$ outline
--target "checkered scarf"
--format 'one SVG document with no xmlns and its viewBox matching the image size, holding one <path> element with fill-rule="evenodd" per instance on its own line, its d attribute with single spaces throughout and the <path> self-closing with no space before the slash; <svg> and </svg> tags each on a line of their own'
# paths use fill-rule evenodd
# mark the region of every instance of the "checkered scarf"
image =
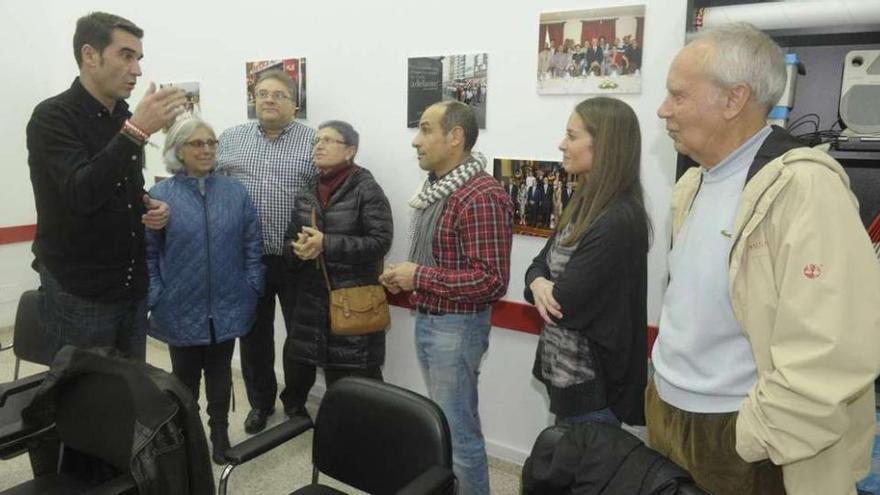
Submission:
<svg viewBox="0 0 880 495">
<path fill-rule="evenodd" d="M 460 188 L 469 180 L 485 168 L 487 160 L 481 153 L 473 152 L 456 168 L 438 180 L 431 182 L 430 178 L 426 179 L 408 203 L 414 209 L 408 232 L 411 240 L 410 261 L 426 266 L 436 266 L 432 251 L 432 244 L 434 229 L 449 196 Z"/>
</svg>

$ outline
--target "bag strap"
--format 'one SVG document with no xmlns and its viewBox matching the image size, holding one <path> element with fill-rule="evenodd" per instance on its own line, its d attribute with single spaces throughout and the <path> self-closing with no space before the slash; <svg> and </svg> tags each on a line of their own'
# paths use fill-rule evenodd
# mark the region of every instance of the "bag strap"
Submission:
<svg viewBox="0 0 880 495">
<path fill-rule="evenodd" d="M 317 266 L 321 269 L 326 286 L 327 286 L 328 292 L 332 292 L 332 290 L 328 275 L 326 268 L 326 264 L 322 253 L 316 261 Z M 316 208 L 312 206 L 311 214 L 311 218 L 312 228 L 317 229 L 316 220 Z"/>
<path fill-rule="evenodd" d="M 327 272 L 325 262 L 322 254 L 319 257 L 319 264 L 322 271 L 326 286 L 327 286 L 328 292 L 332 292 L 332 290 Z"/>
</svg>

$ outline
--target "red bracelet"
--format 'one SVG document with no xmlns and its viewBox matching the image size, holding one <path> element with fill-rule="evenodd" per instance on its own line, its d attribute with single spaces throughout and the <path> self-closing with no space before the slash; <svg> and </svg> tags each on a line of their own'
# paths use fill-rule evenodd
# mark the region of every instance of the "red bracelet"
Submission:
<svg viewBox="0 0 880 495">
<path fill-rule="evenodd" d="M 146 132 L 134 125 L 130 120 L 126 120 L 123 126 L 122 130 L 126 133 L 140 141 L 144 143 L 148 140 L 149 136 Z"/>
<path fill-rule="evenodd" d="M 125 125 L 131 129 L 131 130 L 145 141 L 149 138 L 149 134 L 140 128 L 134 125 L 130 120 L 126 120 Z"/>
</svg>

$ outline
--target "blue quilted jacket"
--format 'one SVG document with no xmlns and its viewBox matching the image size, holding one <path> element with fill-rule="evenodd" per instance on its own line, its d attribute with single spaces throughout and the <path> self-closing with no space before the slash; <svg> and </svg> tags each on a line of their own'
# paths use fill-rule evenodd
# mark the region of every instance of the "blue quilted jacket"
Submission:
<svg viewBox="0 0 880 495">
<path fill-rule="evenodd" d="M 261 259 L 261 233 L 256 210 L 244 187 L 235 179 L 213 175 L 207 177 L 204 196 L 199 192 L 197 179 L 179 174 L 156 185 L 149 190 L 152 197 L 168 203 L 171 211 L 170 219 L 164 230 L 158 232 L 147 229 L 147 263 L 150 277 L 149 302 L 151 313 L 149 334 L 175 347 L 211 344 L 210 319 L 214 324 L 217 343 L 247 334 L 254 322 L 257 299 L 263 288 L 265 269 Z"/>
</svg>

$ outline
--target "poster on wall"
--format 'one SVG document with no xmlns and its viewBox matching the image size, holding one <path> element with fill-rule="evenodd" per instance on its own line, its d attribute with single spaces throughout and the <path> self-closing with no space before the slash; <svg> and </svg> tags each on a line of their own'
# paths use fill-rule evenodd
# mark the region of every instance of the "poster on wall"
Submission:
<svg viewBox="0 0 880 495">
<path fill-rule="evenodd" d="M 416 57 L 408 59 L 407 127 L 413 128 L 417 127 L 422 114 L 427 107 L 442 100 L 458 100 L 472 107 L 476 115 L 479 128 L 486 129 L 486 119 L 488 53 L 426 57 Z"/>
<path fill-rule="evenodd" d="M 247 113 L 249 119 L 256 119 L 255 97 L 255 85 L 260 74 L 266 71 L 276 69 L 284 70 L 291 78 L 298 91 L 296 106 L 298 107 L 296 118 L 307 119 L 306 76 L 306 58 L 287 58 L 282 59 L 254 61 L 246 63 Z"/>
<path fill-rule="evenodd" d="M 175 120 L 175 122 L 183 119 L 201 116 L 200 101 L 200 91 L 198 82 L 170 82 L 159 84 L 160 89 L 168 87 L 175 87 L 183 89 L 185 93 L 185 109 Z M 170 125 L 163 130 L 167 131 L 170 127 Z"/>
<path fill-rule="evenodd" d="M 578 94 L 641 93 L 641 84 L 645 10 L 645 5 L 634 5 L 571 11 L 541 13 L 539 21 L 537 55 L 537 94 Z"/>
<path fill-rule="evenodd" d="M 506 158 L 494 158 L 493 175 L 502 185 L 514 204 L 514 234 L 548 237 L 552 234 L 561 215 L 577 187 L 578 175 L 568 175 L 563 169 L 562 162 L 541 160 Z"/>
</svg>

